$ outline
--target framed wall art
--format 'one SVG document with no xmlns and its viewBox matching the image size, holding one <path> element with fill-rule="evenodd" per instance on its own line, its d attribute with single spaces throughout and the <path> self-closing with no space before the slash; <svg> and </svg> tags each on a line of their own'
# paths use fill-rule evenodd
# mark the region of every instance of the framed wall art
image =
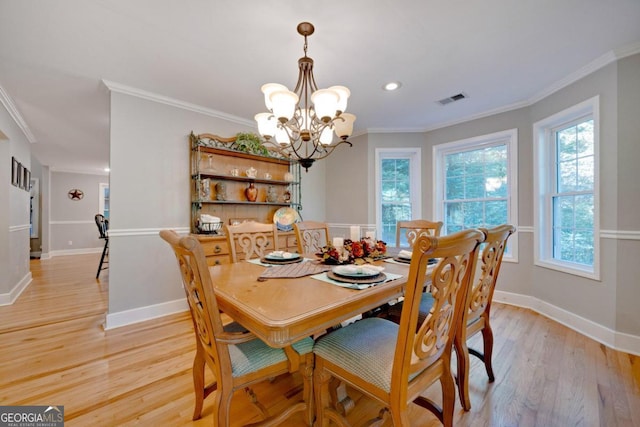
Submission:
<svg viewBox="0 0 640 427">
<path fill-rule="evenodd" d="M 22 187 L 25 191 L 29 192 L 31 188 L 31 173 L 29 169 L 25 168 L 24 167 L 23 180 L 23 187 Z"/>
<path fill-rule="evenodd" d="M 17 186 L 19 186 L 19 163 L 15 157 L 12 157 L 12 166 L 11 181 L 12 185 Z"/>
<path fill-rule="evenodd" d="M 18 161 L 17 176 L 17 187 L 18 187 L 22 189 L 24 188 L 24 166 L 19 162 Z"/>
</svg>

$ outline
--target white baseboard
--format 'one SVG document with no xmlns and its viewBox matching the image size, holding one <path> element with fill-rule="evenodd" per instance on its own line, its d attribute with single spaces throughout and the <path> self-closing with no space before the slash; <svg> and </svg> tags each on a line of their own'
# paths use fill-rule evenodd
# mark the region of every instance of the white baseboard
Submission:
<svg viewBox="0 0 640 427">
<path fill-rule="evenodd" d="M 104 247 L 99 247 L 97 248 L 82 248 L 78 249 L 60 250 L 54 250 L 47 254 L 47 258 L 44 258 L 44 253 L 42 254 L 41 259 L 46 259 L 57 256 L 77 255 L 86 254 L 101 253 Z"/>
<path fill-rule="evenodd" d="M 164 316 L 189 310 L 188 304 L 185 297 L 182 299 L 176 300 L 154 305 L 113 313 L 108 313 L 106 319 L 105 330 L 107 330 L 132 324 L 153 319 Z"/>
<path fill-rule="evenodd" d="M 9 293 L 0 294 L 0 306 L 13 304 L 16 300 L 32 281 L 32 273 L 29 271 L 18 283 Z"/>
<path fill-rule="evenodd" d="M 530 309 L 594 340 L 616 350 L 625 352 L 636 355 L 640 355 L 640 337 L 615 331 L 599 324 L 534 297 L 495 290 L 493 299 L 497 302 L 521 307 Z"/>
</svg>

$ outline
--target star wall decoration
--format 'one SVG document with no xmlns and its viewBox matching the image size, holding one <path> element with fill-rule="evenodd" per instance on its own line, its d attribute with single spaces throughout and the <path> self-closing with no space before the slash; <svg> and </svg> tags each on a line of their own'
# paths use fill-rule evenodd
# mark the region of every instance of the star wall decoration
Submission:
<svg viewBox="0 0 640 427">
<path fill-rule="evenodd" d="M 78 189 L 73 189 L 68 192 L 68 196 L 71 200 L 76 201 L 77 201 L 81 200 L 84 196 L 84 192 Z"/>
</svg>

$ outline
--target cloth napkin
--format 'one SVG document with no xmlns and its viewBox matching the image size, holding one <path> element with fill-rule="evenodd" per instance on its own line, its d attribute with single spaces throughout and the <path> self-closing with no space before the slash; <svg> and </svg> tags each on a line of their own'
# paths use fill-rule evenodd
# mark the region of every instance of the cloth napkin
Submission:
<svg viewBox="0 0 640 427">
<path fill-rule="evenodd" d="M 203 223 L 218 223 L 220 222 L 220 218 L 206 214 L 201 214 L 200 217 L 200 221 Z"/>
<path fill-rule="evenodd" d="M 340 273 L 353 275 L 362 274 L 371 275 L 379 273 L 383 271 L 385 267 L 369 264 L 365 264 L 361 265 L 345 265 L 339 266 L 338 275 Z"/>
<path fill-rule="evenodd" d="M 285 251 L 274 251 L 269 254 L 269 255 L 273 257 L 276 257 L 286 259 L 291 259 L 293 256 L 293 254 Z"/>
<path fill-rule="evenodd" d="M 398 257 L 400 258 L 407 259 L 411 259 L 412 257 L 412 251 L 402 250 L 400 252 L 399 250 Z"/>
</svg>

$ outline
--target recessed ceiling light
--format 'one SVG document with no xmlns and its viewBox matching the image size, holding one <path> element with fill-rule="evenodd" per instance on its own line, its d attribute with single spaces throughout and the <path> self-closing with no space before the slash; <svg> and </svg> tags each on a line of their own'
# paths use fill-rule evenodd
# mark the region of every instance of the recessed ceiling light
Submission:
<svg viewBox="0 0 640 427">
<path fill-rule="evenodd" d="M 393 91 L 398 89 L 401 87 L 401 83 L 396 81 L 397 82 L 390 82 L 384 85 L 383 88 L 386 91 Z"/>
<path fill-rule="evenodd" d="M 104 170 L 106 172 L 110 172 L 110 168 L 109 167 L 105 167 Z"/>
</svg>

